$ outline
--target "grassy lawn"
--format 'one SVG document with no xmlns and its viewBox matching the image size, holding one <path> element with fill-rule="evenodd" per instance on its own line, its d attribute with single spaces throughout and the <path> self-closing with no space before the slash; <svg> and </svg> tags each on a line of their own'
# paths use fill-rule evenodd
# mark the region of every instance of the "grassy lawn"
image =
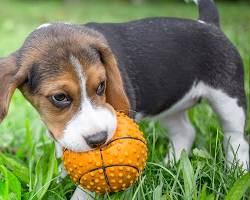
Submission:
<svg viewBox="0 0 250 200">
<path fill-rule="evenodd" d="M 181 161 L 171 166 L 164 166 L 162 161 L 168 149 L 168 143 L 166 131 L 162 130 L 159 124 L 147 121 L 141 122 L 141 127 L 145 133 L 150 151 L 147 168 L 137 184 L 126 191 L 101 197 L 95 197 L 99 199 L 139 199 L 152 199 L 156 200 L 165 199 L 200 199 L 204 200 L 213 199 L 224 199 L 228 193 L 232 198 L 236 191 L 230 192 L 234 184 L 243 174 L 241 168 L 236 166 L 229 169 L 224 168 L 224 156 L 221 144 L 223 136 L 217 118 L 205 101 L 189 111 L 190 118 L 196 128 L 197 134 L 194 148 L 188 159 L 187 154 L 183 154 Z M 29 199 L 69 199 L 75 187 L 68 177 L 61 181 L 58 166 L 61 161 L 54 158 L 54 146 L 45 133 L 46 131 L 36 112 L 24 99 L 18 90 L 13 97 L 8 116 L 0 127 L 0 200 Z M 18 48 L 29 33 L 40 24 L 50 21 L 64 21 L 78 23 L 93 21 L 103 22 L 105 21 L 118 22 L 152 16 L 170 16 L 190 18 L 197 18 L 197 8 L 192 4 L 176 4 L 170 3 L 148 4 L 137 6 L 125 3 L 96 1 L 83 1 L 73 4 L 61 4 L 56 2 L 30 1 L 14 1 L 0 0 L 0 56 L 4 56 Z M 249 61 L 250 43 L 250 23 L 249 4 L 218 4 L 221 15 L 222 29 L 239 50 L 244 61 L 245 71 L 245 85 L 249 103 L 250 89 L 250 65 Z M 250 192 L 248 189 L 242 199 L 250 199 Z M 249 138 L 250 133 L 250 125 L 249 120 L 246 129 Z M 244 189 L 247 184 L 242 180 L 240 189 Z"/>
</svg>

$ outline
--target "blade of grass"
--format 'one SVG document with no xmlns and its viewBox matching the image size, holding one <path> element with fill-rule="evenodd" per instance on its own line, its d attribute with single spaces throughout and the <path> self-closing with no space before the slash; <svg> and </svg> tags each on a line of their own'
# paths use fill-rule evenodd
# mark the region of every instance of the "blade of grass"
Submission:
<svg viewBox="0 0 250 200">
<path fill-rule="evenodd" d="M 11 192 L 10 194 L 12 198 L 9 199 L 21 200 L 21 184 L 17 178 L 14 174 L 7 170 L 8 177 L 7 177 L 9 181 L 9 187 Z"/>
<path fill-rule="evenodd" d="M 7 178 L 6 179 L 7 175 L 7 170 L 2 164 L 0 167 L 0 175 L 2 174 L 3 177 L 3 181 L 1 181 L 0 194 L 0 199 L 3 200 L 8 200 L 9 188 L 9 182 Z"/>
<path fill-rule="evenodd" d="M 187 151 L 182 151 L 180 161 L 180 166 L 182 170 L 184 183 L 184 193 L 185 199 L 191 199 L 189 200 L 196 199 L 197 199 L 196 192 L 196 187 L 194 173 L 193 168 L 186 152 Z"/>
<path fill-rule="evenodd" d="M 207 183 L 206 183 L 202 186 L 202 190 L 200 195 L 199 200 L 214 200 L 215 196 L 213 193 L 208 195 L 207 192 Z"/>
<path fill-rule="evenodd" d="M 160 200 L 162 197 L 162 193 L 163 185 L 162 181 L 155 189 L 153 193 L 153 200 Z"/>
<path fill-rule="evenodd" d="M 151 162 L 146 163 L 154 166 L 156 166 L 162 169 L 169 174 L 175 179 L 183 194 L 184 194 L 184 190 L 181 183 L 180 182 L 177 177 L 178 176 L 176 176 L 169 170 L 165 167 L 159 164 Z"/>
<path fill-rule="evenodd" d="M 225 199 L 226 200 L 240 200 L 243 196 L 247 190 L 250 186 L 250 172 L 246 173 L 248 174 L 243 175 L 240 179 L 236 181 L 230 190 Z"/>
<path fill-rule="evenodd" d="M 15 174 L 15 176 L 17 176 L 19 180 L 23 182 L 24 184 L 28 184 L 29 182 L 30 177 L 29 176 L 29 171 L 27 167 L 16 159 L 14 159 L 6 154 L 0 153 L 0 157 L 5 166 Z"/>
<path fill-rule="evenodd" d="M 4 175 L 4 192 L 3 199 L 8 199 L 8 200 L 12 199 L 17 200 L 21 200 L 21 184 L 15 175 L 11 172 L 5 167 L 2 165 L 1 164 L 0 170 Z M 1 192 L 0 195 L 1 197 Z"/>
<path fill-rule="evenodd" d="M 134 195 L 132 199 L 133 200 L 135 200 L 139 191 L 139 190 L 143 183 L 146 177 L 145 175 L 140 181 L 140 182 L 135 192 L 134 191 Z"/>
<path fill-rule="evenodd" d="M 56 163 L 57 162 L 55 156 L 55 149 L 53 145 L 51 145 L 51 146 L 48 150 L 43 153 L 45 153 L 38 162 L 36 166 L 36 170 L 35 186 L 34 191 L 30 199 L 34 199 L 35 197 L 40 200 L 40 198 L 41 200 L 48 190 L 49 186 L 53 179 L 53 175 Z M 48 152 L 49 153 L 49 157 L 45 156 Z"/>
</svg>

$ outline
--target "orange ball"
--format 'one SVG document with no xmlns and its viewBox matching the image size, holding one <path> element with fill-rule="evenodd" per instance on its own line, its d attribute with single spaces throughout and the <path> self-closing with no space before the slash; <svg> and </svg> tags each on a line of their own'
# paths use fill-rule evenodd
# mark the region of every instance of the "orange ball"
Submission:
<svg viewBox="0 0 250 200">
<path fill-rule="evenodd" d="M 137 124 L 125 114 L 117 112 L 117 129 L 112 139 L 105 145 L 90 151 L 79 153 L 68 150 L 64 150 L 63 159 L 65 168 L 68 172 L 73 181 L 90 191 L 100 193 L 118 192 L 119 191 L 124 190 L 130 186 L 136 181 L 143 171 L 145 167 L 147 158 L 147 148 L 145 139 Z"/>
</svg>

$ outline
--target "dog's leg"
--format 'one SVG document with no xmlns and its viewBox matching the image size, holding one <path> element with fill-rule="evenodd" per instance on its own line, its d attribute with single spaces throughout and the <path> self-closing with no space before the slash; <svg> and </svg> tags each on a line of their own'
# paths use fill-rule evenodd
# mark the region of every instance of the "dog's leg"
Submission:
<svg viewBox="0 0 250 200">
<path fill-rule="evenodd" d="M 245 115 L 244 108 L 237 103 L 237 98 L 233 98 L 228 95 L 220 90 L 210 89 L 207 97 L 215 111 L 219 116 L 221 120 L 223 128 L 224 134 L 224 146 L 226 157 L 231 165 L 235 159 L 242 164 L 244 169 L 247 169 L 249 166 L 249 145 L 244 137 L 244 129 L 246 116 Z"/>
<path fill-rule="evenodd" d="M 195 136 L 195 131 L 188 118 L 185 111 L 181 111 L 181 112 L 176 113 L 166 117 L 162 119 L 160 119 L 161 125 L 168 129 L 169 138 L 172 145 L 170 148 L 169 153 L 166 157 L 165 159 L 165 163 L 169 163 L 170 162 L 175 160 L 173 159 L 179 160 L 181 153 L 182 150 L 187 150 L 185 151 L 189 152 L 192 146 Z"/>
<path fill-rule="evenodd" d="M 72 195 L 71 200 L 93 200 L 94 198 L 94 194 L 90 192 L 88 193 L 83 190 L 79 187 L 78 186 L 74 192 L 73 197 Z"/>
</svg>

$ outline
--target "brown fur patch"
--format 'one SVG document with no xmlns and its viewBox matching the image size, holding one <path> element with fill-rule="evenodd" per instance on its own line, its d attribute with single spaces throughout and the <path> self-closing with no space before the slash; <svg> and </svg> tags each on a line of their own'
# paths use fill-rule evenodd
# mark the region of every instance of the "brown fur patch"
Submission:
<svg viewBox="0 0 250 200">
<path fill-rule="evenodd" d="M 18 52 L 18 57 L 11 57 L 6 60 L 0 60 L 0 70 L 5 69 L 7 65 L 10 66 L 10 71 L 7 71 L 6 76 L 0 76 L 0 81 L 5 85 L 10 82 L 15 76 L 16 81 L 7 88 L 7 92 L 0 98 L 0 104 L 1 114 L 6 112 L 10 99 L 16 87 L 20 88 L 24 95 L 40 113 L 42 119 L 53 134 L 56 139 L 60 138 L 65 127 L 79 109 L 81 98 L 81 91 L 79 79 L 69 59 L 70 55 L 75 56 L 81 63 L 87 82 L 87 93 L 92 102 L 96 106 L 104 106 L 114 112 L 114 109 L 118 111 L 122 111 L 128 114 L 130 105 L 124 89 L 120 73 L 114 56 L 110 50 L 103 36 L 96 32 L 83 27 L 62 25 L 53 25 L 43 29 L 36 30 L 28 37 L 23 46 Z M 70 96 L 73 100 L 69 107 L 63 109 L 59 109 L 50 102 L 49 97 L 61 92 Z M 106 93 L 102 96 L 96 95 L 96 90 L 100 82 L 106 80 Z M 6 87 L 1 86 L 0 91 L 5 91 Z M 17 62 L 19 67 L 13 65 Z"/>
<path fill-rule="evenodd" d="M 17 57 L 16 53 L 14 53 L 5 58 L 1 58 L 0 61 L 0 83 L 1 81 L 0 88 L 0 122 L 2 121 L 7 114 L 11 98 L 19 82 L 21 81 L 19 76 L 17 76 L 18 70 L 16 62 L 17 62 L 16 55 Z"/>
</svg>

